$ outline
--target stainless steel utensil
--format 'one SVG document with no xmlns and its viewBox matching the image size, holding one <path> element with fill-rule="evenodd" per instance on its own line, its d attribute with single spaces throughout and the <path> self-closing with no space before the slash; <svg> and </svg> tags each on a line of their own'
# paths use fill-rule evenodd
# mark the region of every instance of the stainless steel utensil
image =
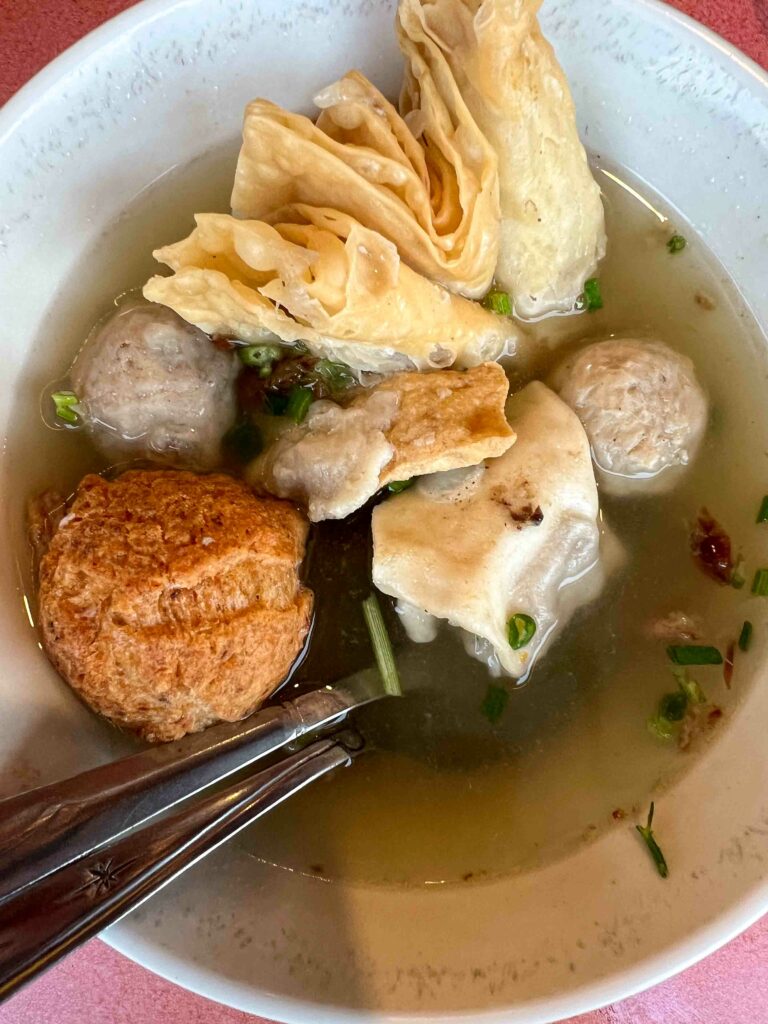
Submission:
<svg viewBox="0 0 768 1024">
<path fill-rule="evenodd" d="M 99 851 L 82 856 L 9 896 L 0 905 L 0 999 L 4 998 L 74 948 L 129 912 L 161 887 L 254 820 L 315 779 L 337 767 L 348 765 L 363 742 L 354 734 L 351 740 L 341 737 L 319 740 L 268 768 L 211 795 L 195 799 L 190 806 L 121 837 Z M 138 804 L 128 803 L 135 816 Z"/>
<path fill-rule="evenodd" d="M 309 732 L 341 721 L 352 709 L 384 695 L 377 672 L 370 669 L 331 687 L 310 691 L 279 706 L 267 708 L 238 723 L 218 725 L 174 743 L 162 744 L 65 780 L 0 801 L 0 908 L 6 899 L 55 870 L 95 850 L 135 826 Z"/>
</svg>

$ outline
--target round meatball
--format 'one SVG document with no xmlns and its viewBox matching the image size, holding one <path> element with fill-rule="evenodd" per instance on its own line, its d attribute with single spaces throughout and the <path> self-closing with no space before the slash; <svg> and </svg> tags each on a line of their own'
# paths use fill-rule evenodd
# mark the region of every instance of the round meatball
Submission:
<svg viewBox="0 0 768 1024">
<path fill-rule="evenodd" d="M 84 346 L 71 370 L 72 387 L 85 409 L 85 419 L 97 447 L 114 462 L 127 457 L 157 458 L 199 469 L 211 468 L 219 461 L 221 438 L 234 421 L 236 410 L 234 382 L 239 364 L 231 353 L 218 350 L 205 334 L 166 307 L 153 304 L 127 306 L 113 315 Z"/>
<path fill-rule="evenodd" d="M 224 475 L 199 475 L 177 470 L 133 470 L 110 482 L 96 475 L 85 476 L 68 511 L 61 520 L 40 563 L 39 604 L 44 645 L 53 664 L 68 683 L 95 711 L 150 741 L 171 741 L 221 720 L 236 721 L 251 713 L 285 678 L 308 636 L 313 601 L 311 592 L 301 586 L 297 571 L 304 553 L 308 523 L 287 501 L 258 498 L 241 482 Z"/>
<path fill-rule="evenodd" d="M 625 493 L 641 488 L 658 492 L 672 484 L 675 475 L 663 473 L 669 468 L 686 466 L 694 456 L 704 432 L 707 418 L 707 401 L 695 376 L 692 361 L 661 342 L 630 339 L 612 339 L 589 345 L 566 362 L 555 374 L 554 383 L 562 398 L 578 415 L 588 436 L 602 486 L 610 493 Z"/>
</svg>

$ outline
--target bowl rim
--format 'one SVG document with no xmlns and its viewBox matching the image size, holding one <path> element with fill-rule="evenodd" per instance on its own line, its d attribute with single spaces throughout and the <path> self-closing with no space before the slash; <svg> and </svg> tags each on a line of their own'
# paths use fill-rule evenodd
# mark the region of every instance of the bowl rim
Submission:
<svg viewBox="0 0 768 1024">
<path fill-rule="evenodd" d="M 500 1010 L 416 1014 L 325 1006 L 306 1000 L 261 991 L 261 1012 L 290 1015 L 290 1020 L 307 1024 L 359 1024 L 364 1021 L 390 1021 L 399 1024 L 439 1024 L 440 1020 L 461 1024 L 513 1024 L 524 1019 L 527 1024 L 548 1024 L 591 1011 L 630 997 L 659 984 L 715 952 L 768 913 L 768 879 L 706 925 L 699 928 L 663 952 L 601 979 L 577 986 L 558 996 Z M 79 39 L 37 72 L 0 107 L 0 146 L 46 99 L 48 92 L 85 59 L 109 47 L 137 29 L 161 20 L 170 10 L 196 6 L 206 0 L 143 0 L 114 16 Z M 224 978 L 171 952 L 148 944 L 119 929 L 111 928 L 100 936 L 108 945 L 148 970 L 198 995 L 253 1014 L 252 989 Z M 717 54 L 717 60 L 730 66 L 752 89 L 768 91 L 768 71 L 716 32 L 661 0 L 609 0 L 630 10 L 645 10 L 651 17 L 674 26 Z"/>
</svg>

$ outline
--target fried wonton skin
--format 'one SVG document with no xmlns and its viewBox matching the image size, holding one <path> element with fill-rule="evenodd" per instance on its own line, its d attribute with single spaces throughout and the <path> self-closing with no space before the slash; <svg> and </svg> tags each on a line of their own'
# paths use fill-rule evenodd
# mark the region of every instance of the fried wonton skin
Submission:
<svg viewBox="0 0 768 1024">
<path fill-rule="evenodd" d="M 345 213 L 395 244 L 405 265 L 453 292 L 475 298 L 482 296 L 492 281 L 498 253 L 499 229 L 497 158 L 468 110 L 446 59 L 436 48 L 413 56 L 409 72 L 420 93 L 405 118 L 361 73 L 353 71 L 320 92 L 314 100 L 321 112 L 316 123 L 259 98 L 248 105 L 245 112 L 242 144 L 231 201 L 233 213 L 238 217 L 273 222 L 286 219 L 285 207 L 299 202 Z"/>
<path fill-rule="evenodd" d="M 345 518 L 391 481 L 408 481 L 420 475 L 475 465 L 487 458 L 502 454 L 514 443 L 515 435 L 504 414 L 508 383 L 502 367 L 490 362 L 464 372 L 398 373 L 356 396 L 346 408 L 329 401 L 314 402 L 304 423 L 289 430 L 249 467 L 248 481 L 268 493 L 291 499 L 308 508 L 311 521 Z"/>
<path fill-rule="evenodd" d="M 497 284 L 512 294 L 516 313 L 526 318 L 571 309 L 605 250 L 604 216 L 599 188 L 593 178 L 577 131 L 574 106 L 567 81 L 551 46 L 542 35 L 537 15 L 542 0 L 400 0 L 397 18 L 400 45 L 408 61 L 400 107 L 406 118 L 420 101 L 421 85 L 413 73 L 414 55 L 439 51 L 448 63 L 471 115 L 498 157 L 501 222 L 499 257 L 495 275 Z"/>
<path fill-rule="evenodd" d="M 155 257 L 173 269 L 173 277 L 154 277 L 144 286 L 144 297 L 167 306 L 204 331 L 255 343 L 276 336 L 286 342 L 303 341 L 314 353 L 340 360 L 355 368 L 386 372 L 410 368 L 425 369 L 475 365 L 513 351 L 519 330 L 509 318 L 501 317 L 425 279 L 401 261 L 396 247 L 382 235 L 333 210 L 301 207 L 303 223 L 272 224 L 209 213 L 196 215 L 197 226 L 188 238 L 155 251 Z"/>
</svg>

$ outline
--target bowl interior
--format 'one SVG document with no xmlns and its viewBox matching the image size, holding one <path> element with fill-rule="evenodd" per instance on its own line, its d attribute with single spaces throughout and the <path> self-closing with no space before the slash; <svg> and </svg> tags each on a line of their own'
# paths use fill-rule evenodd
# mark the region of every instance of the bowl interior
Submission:
<svg viewBox="0 0 768 1024">
<path fill-rule="evenodd" d="M 209 997 L 284 1020 L 332 1021 L 389 1015 L 404 1019 L 495 1017 L 506 1022 L 553 1020 L 622 996 L 673 972 L 725 940 L 768 908 L 768 765 L 762 723 L 768 713 L 768 690 L 757 685 L 719 738 L 665 797 L 665 849 L 680 869 L 661 884 L 638 853 L 632 826 L 616 829 L 557 864 L 498 882 L 434 891 L 381 889 L 332 884 L 260 865 L 233 846 L 220 850 L 107 934 L 108 941 L 140 962 Z M 89 316 L 70 302 L 84 256 L 137 195 L 159 176 L 234 141 L 245 101 L 262 94 L 294 109 L 307 109 L 313 93 L 353 65 L 362 69 L 389 95 L 397 94 L 401 67 L 392 32 L 393 5 L 365 0 L 313 5 L 293 0 L 244 5 L 234 0 L 149 0 L 87 38 L 38 77 L 0 114 L 0 307 L 4 312 L 0 414 L 5 436 L 16 395 L 35 395 L 52 375 L 44 364 L 63 319 Z M 652 185 L 702 236 L 761 324 L 768 324 L 765 249 L 768 214 L 768 87 L 757 68 L 666 7 L 644 0 L 548 0 L 543 21 L 571 80 L 585 142 Z M 5 448 L 0 465 L 3 521 L 0 638 L 5 670 L 0 685 L 0 762 L 5 793 L 83 769 L 119 752 L 119 740 L 80 706 L 52 673 L 39 649 L 26 604 L 20 516 L 23 494 L 32 486 L 18 451 Z M 758 646 L 754 664 L 766 661 Z"/>
</svg>

